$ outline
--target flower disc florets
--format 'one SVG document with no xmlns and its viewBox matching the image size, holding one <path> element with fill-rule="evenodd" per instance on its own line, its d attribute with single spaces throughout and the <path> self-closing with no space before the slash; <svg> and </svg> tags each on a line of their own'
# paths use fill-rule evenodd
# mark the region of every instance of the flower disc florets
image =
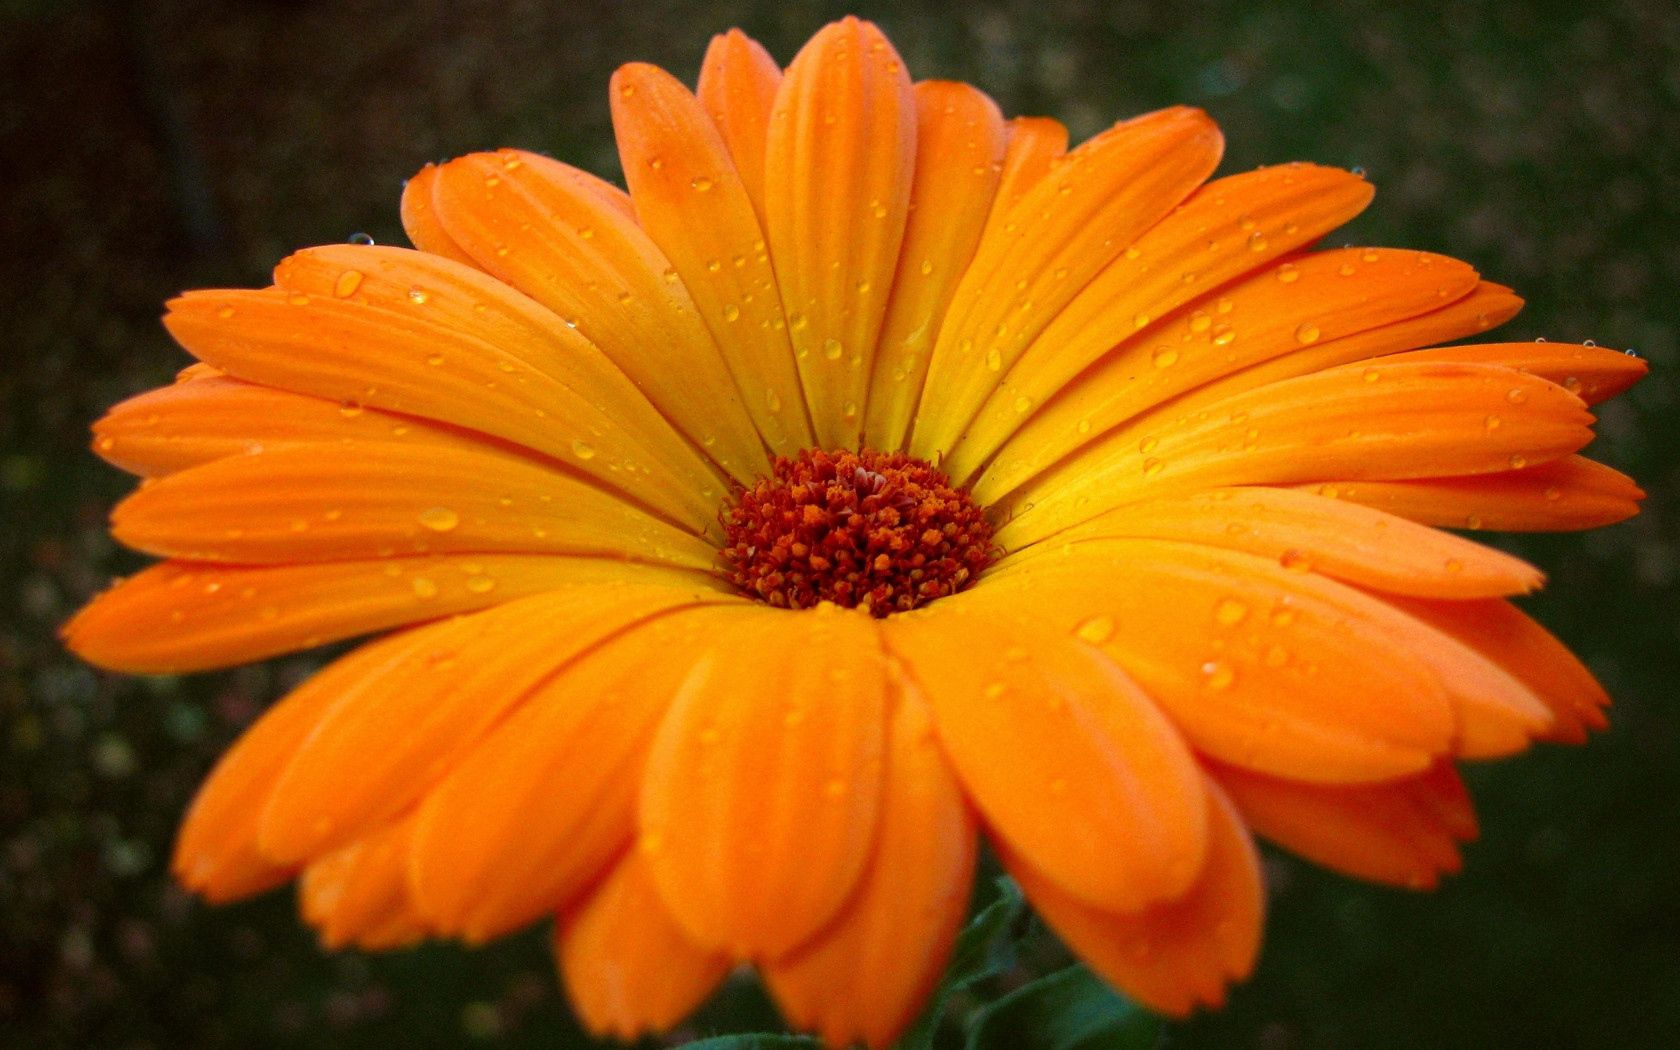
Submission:
<svg viewBox="0 0 1680 1050">
<path fill-rule="evenodd" d="M 962 589 L 993 559 L 992 530 L 980 507 L 933 465 L 900 453 L 805 450 L 794 457 L 776 457 L 771 475 L 737 491 L 721 517 L 728 540 L 722 553 L 735 584 L 747 593 L 777 607 L 806 608 L 825 601 L 866 609 L 879 616 L 908 610 Z"/>
</svg>

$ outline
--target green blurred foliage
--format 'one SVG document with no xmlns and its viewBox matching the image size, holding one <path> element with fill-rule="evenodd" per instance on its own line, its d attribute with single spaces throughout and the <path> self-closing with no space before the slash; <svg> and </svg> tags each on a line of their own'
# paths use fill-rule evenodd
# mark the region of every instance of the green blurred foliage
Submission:
<svg viewBox="0 0 1680 1050">
<path fill-rule="evenodd" d="M 554 986 L 544 931 L 476 951 L 441 945 L 381 957 L 322 953 L 293 917 L 287 893 L 215 911 L 175 890 L 164 871 L 173 825 L 211 761 L 263 706 L 315 666 L 309 656 L 190 680 L 123 678 L 83 668 L 54 642 L 54 626 L 110 577 L 139 564 L 103 536 L 103 516 L 128 483 L 85 452 L 86 424 L 114 400 L 167 380 L 185 361 L 155 323 L 163 299 L 186 286 L 260 283 L 286 250 L 363 231 L 396 241 L 399 182 L 426 161 L 499 144 L 534 148 L 609 174 L 615 169 L 604 87 L 614 65 L 641 58 L 691 76 L 711 32 L 741 24 L 786 61 L 809 32 L 847 8 L 808 0 L 283 3 L 7 0 L 0 20 L 0 610 L 0 1028 L 8 1045 L 52 1047 L 584 1047 Z M 1365 167 L 1380 192 L 1375 206 L 1336 240 L 1444 250 L 1528 296 L 1529 307 L 1505 333 L 1637 348 L 1655 373 L 1629 396 L 1603 407 L 1597 455 L 1637 476 L 1652 494 L 1640 519 L 1590 536 L 1501 538 L 1552 573 L 1551 586 L 1528 606 L 1588 660 L 1618 699 L 1613 728 L 1584 749 L 1550 750 L 1469 773 L 1485 822 L 1462 876 L 1424 897 L 1352 884 L 1277 855 L 1268 858 L 1272 911 L 1261 968 L 1224 1010 L 1169 1029 L 1173 1048 L 1639 1047 L 1667 1045 L 1680 1026 L 1680 768 L 1676 750 L 1676 502 L 1680 495 L 1674 305 L 1680 257 L 1680 9 L 1665 0 L 1619 0 L 1597 5 L 1264 2 L 1160 4 L 1087 0 L 974 0 L 960 4 L 860 2 L 854 10 L 881 20 L 918 74 L 975 81 L 1012 113 L 1050 113 L 1084 136 L 1117 117 L 1181 101 L 1209 108 L 1228 134 L 1227 172 L 1291 158 Z M 687 1034 L 771 1029 L 775 1015 L 755 984 L 734 981 Z M 1066 965 L 1066 954 L 1036 926 L 1012 969 L 985 988 L 993 996 Z M 971 1014 L 986 996 L 963 992 L 952 1011 Z"/>
</svg>

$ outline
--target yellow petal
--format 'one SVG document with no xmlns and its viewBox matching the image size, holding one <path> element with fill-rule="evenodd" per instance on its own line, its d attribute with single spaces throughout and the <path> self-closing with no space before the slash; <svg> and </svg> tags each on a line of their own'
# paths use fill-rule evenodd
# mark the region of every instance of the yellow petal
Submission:
<svg viewBox="0 0 1680 1050">
<path fill-rule="evenodd" d="M 936 398 L 917 419 L 910 447 L 916 455 L 930 459 L 953 450 L 964 429 L 1010 366 L 1087 283 L 1137 237 L 1183 201 L 1216 167 L 1224 144 L 1217 128 L 1202 111 L 1179 107 L 1129 120 L 1090 140 L 1064 158 L 1017 202 L 994 233 L 983 241 L 954 296 L 935 347 L 927 381 Z"/>
<path fill-rule="evenodd" d="M 866 406 L 864 445 L 881 450 L 900 450 L 920 398 L 931 352 L 951 297 L 973 257 L 996 190 L 1005 149 L 1006 127 L 996 106 L 987 96 L 966 84 L 932 80 L 915 85 L 918 131 L 909 217 Z"/>
<path fill-rule="evenodd" d="M 1022 423 L 1019 401 L 1043 405 L 1089 364 L 1111 351 L 1124 355 L 1128 341 L 1153 339 L 1152 319 L 1164 318 L 1211 287 L 1221 286 L 1313 241 L 1357 214 L 1372 198 L 1369 184 L 1348 172 L 1306 165 L 1285 165 L 1232 176 L 1206 184 L 1119 254 L 1051 321 L 1002 378 L 946 463 L 954 478 L 967 480 Z M 1209 325 L 1229 326 L 1238 300 L 1216 300 Z"/>
<path fill-rule="evenodd" d="M 857 446 L 869 379 L 904 232 L 915 158 L 916 118 L 910 81 L 896 52 L 875 25 L 849 17 L 819 30 L 790 65 L 777 96 L 767 143 L 765 194 L 766 227 L 815 437 L 824 449 Z"/>
<path fill-rule="evenodd" d="M 745 405 L 765 443 L 777 454 L 790 455 L 813 444 L 779 290 L 761 226 L 725 144 L 695 98 L 669 74 L 646 64 L 629 64 L 615 73 L 612 92 L 614 121 L 620 155 L 642 226 L 667 257 L 709 328 L 739 389 L 744 392 Z"/>
<path fill-rule="evenodd" d="M 737 29 L 713 37 L 704 58 L 696 93 L 726 144 L 759 218 L 764 216 L 765 157 L 770 118 L 782 77 L 778 66 L 762 46 Z"/>
<path fill-rule="evenodd" d="M 444 230 L 486 271 L 555 312 L 611 360 L 688 440 L 737 480 L 748 481 L 765 469 L 764 452 L 722 357 L 682 283 L 666 278 L 672 264 L 632 218 L 603 198 L 596 179 L 542 156 L 512 150 L 459 157 L 440 168 L 432 203 Z"/>
</svg>

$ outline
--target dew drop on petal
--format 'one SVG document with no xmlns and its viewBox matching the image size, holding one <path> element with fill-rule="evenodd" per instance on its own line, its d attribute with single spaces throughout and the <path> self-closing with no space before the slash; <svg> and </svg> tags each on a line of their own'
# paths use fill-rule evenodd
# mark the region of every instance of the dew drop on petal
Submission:
<svg viewBox="0 0 1680 1050">
<path fill-rule="evenodd" d="M 1239 600 L 1228 597 L 1220 600 L 1216 605 L 1214 611 L 1214 618 L 1218 624 L 1228 627 L 1234 626 L 1242 622 L 1247 616 L 1249 611 L 1248 606 Z"/>
<path fill-rule="evenodd" d="M 1104 644 L 1114 636 L 1115 624 L 1111 617 L 1099 615 L 1084 620 L 1075 627 L 1074 634 L 1080 639 L 1094 645 Z"/>
<path fill-rule="evenodd" d="M 429 508 L 421 512 L 418 516 L 418 521 L 423 527 L 436 532 L 448 532 L 458 527 L 460 523 L 460 516 L 450 508 L 438 506 Z"/>
<path fill-rule="evenodd" d="M 1202 665 L 1201 670 L 1204 677 L 1204 684 L 1210 691 L 1222 691 L 1229 688 L 1234 682 L 1236 677 L 1235 673 L 1231 667 L 1222 660 L 1210 660 Z"/>
<path fill-rule="evenodd" d="M 1320 328 L 1311 322 L 1304 322 L 1295 329 L 1295 337 L 1298 342 L 1304 345 L 1316 342 L 1320 337 Z"/>
</svg>

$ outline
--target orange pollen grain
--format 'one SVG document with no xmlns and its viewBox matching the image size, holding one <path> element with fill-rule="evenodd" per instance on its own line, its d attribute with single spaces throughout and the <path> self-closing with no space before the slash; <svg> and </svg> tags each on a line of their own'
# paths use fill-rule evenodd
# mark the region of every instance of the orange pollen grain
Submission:
<svg viewBox="0 0 1680 1050">
<path fill-rule="evenodd" d="M 865 450 L 860 452 L 808 450 L 774 460 L 771 474 L 735 491 L 719 518 L 727 535 L 722 555 L 734 583 L 745 593 L 778 608 L 808 608 L 823 602 L 865 609 L 878 617 L 909 610 L 963 589 L 993 560 L 992 528 L 967 492 L 953 487 L 948 476 L 926 462 L 901 454 Z"/>
</svg>

